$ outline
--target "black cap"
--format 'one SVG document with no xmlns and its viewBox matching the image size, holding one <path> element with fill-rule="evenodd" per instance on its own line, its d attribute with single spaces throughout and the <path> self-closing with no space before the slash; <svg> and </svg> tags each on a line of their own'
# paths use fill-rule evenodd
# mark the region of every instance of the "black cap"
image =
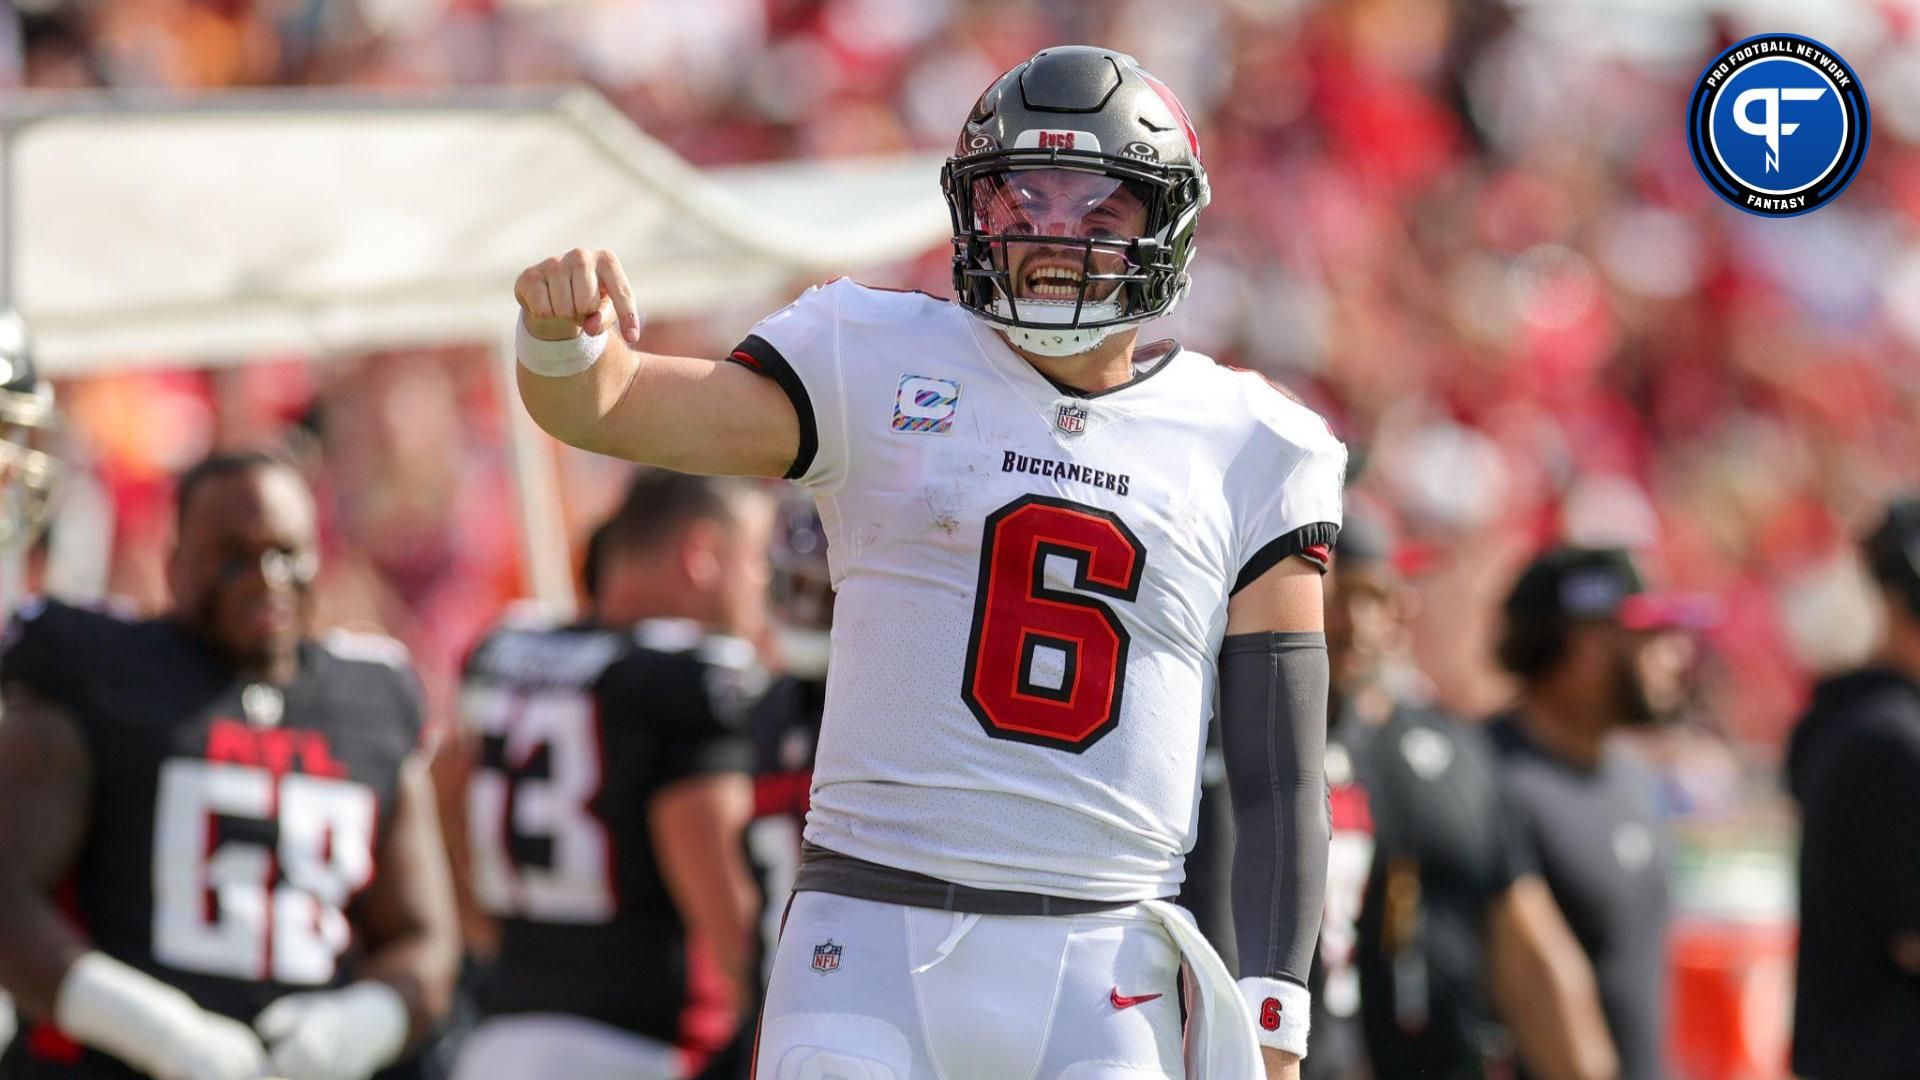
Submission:
<svg viewBox="0 0 1920 1080">
<path fill-rule="evenodd" d="M 1885 515 L 1864 540 L 1865 554 L 1874 577 L 1883 582 L 1920 590 L 1920 493 L 1896 498 L 1889 503 Z"/>
<path fill-rule="evenodd" d="M 1717 621 L 1717 607 L 1709 596 L 1649 592 L 1632 557 L 1625 549 L 1570 547 L 1551 549 L 1534 560 L 1520 575 L 1503 605 L 1506 616 L 1515 623 L 1565 622 L 1570 623 L 1611 621 L 1632 629 L 1701 628 Z"/>
</svg>

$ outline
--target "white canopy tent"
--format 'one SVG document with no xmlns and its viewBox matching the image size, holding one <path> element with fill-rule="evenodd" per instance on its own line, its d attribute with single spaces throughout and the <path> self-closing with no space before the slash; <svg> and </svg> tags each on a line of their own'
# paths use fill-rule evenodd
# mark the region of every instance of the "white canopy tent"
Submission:
<svg viewBox="0 0 1920 1080">
<path fill-rule="evenodd" d="M 772 290 L 797 278 L 852 271 L 918 256 L 942 243 L 949 231 L 932 155 L 697 170 L 639 131 L 601 96 L 577 90 L 423 98 L 291 91 L 155 100 L 29 95 L 0 105 L 0 292 L 28 321 L 43 372 L 62 376 L 145 366 L 208 366 L 292 353 L 321 357 L 359 350 L 465 341 L 504 342 L 512 322 L 511 282 L 526 264 L 576 246 L 612 249 L 623 259 L 643 308 L 655 315 L 689 314 Z M 512 430 L 529 576 L 541 601 L 570 604 L 565 541 L 541 437 L 514 400 Z"/>
</svg>

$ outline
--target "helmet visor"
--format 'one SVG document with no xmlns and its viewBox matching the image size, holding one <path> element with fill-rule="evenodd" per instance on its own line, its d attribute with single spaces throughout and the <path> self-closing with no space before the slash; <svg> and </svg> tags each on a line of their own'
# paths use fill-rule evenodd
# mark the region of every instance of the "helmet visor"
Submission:
<svg viewBox="0 0 1920 1080">
<path fill-rule="evenodd" d="M 1044 301 L 1075 305 L 1108 301 L 1123 282 L 1143 280 L 1131 253 L 1135 241 L 1146 235 L 1155 191 L 1145 182 L 1090 171 L 1047 167 L 996 171 L 971 178 L 972 228 L 988 240 L 987 255 L 1001 291 L 1017 307 L 1021 301 Z"/>
</svg>

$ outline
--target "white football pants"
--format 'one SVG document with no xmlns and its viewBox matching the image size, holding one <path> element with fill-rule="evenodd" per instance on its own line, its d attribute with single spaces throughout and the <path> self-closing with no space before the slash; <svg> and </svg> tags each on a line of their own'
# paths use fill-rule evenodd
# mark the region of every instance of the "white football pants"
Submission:
<svg viewBox="0 0 1920 1080">
<path fill-rule="evenodd" d="M 464 1042 L 453 1072 L 453 1080 L 680 1080 L 687 1076 L 681 1051 L 670 1045 L 594 1021 L 562 1014 L 519 1014 L 491 1018 L 481 1023 Z"/>
<path fill-rule="evenodd" d="M 1088 915 L 1040 917 L 977 916 L 880 903 L 815 892 L 795 894 L 774 959 L 758 1043 L 756 1080 L 1182 1080 L 1181 952 L 1165 927 L 1141 905 Z"/>
</svg>

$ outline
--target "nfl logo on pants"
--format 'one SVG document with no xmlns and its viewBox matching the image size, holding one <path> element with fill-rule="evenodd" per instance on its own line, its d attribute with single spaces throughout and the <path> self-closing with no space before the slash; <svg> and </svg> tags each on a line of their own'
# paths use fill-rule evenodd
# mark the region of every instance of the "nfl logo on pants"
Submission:
<svg viewBox="0 0 1920 1080">
<path fill-rule="evenodd" d="M 813 952 L 812 969 L 816 972 L 823 974 L 831 973 L 839 969 L 843 950 L 843 946 L 829 940 L 823 944 L 816 945 Z"/>
</svg>

